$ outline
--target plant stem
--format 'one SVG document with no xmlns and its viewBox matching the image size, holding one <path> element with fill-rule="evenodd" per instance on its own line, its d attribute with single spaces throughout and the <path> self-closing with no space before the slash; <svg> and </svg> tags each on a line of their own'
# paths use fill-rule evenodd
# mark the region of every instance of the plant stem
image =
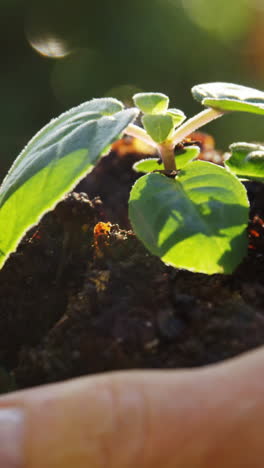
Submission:
<svg viewBox="0 0 264 468">
<path fill-rule="evenodd" d="M 175 146 L 194 131 L 213 120 L 222 116 L 226 112 L 224 112 L 210 108 L 208 108 L 188 120 L 176 130 L 171 138 L 162 144 L 158 144 L 152 140 L 152 139 L 143 128 L 133 124 L 129 124 L 125 131 L 127 135 L 137 138 L 147 144 L 155 148 L 159 153 L 162 159 L 164 166 L 165 170 L 170 171 L 176 170 L 176 166 L 175 162 L 174 151 Z"/>
<path fill-rule="evenodd" d="M 171 139 L 174 146 L 179 143 L 185 138 L 193 132 L 211 121 L 222 116 L 225 112 L 210 108 L 208 108 L 188 120 L 175 131 Z"/>
<path fill-rule="evenodd" d="M 157 150 L 158 148 L 158 146 L 147 133 L 144 129 L 138 126 L 133 124 L 129 124 L 125 130 L 125 132 L 124 133 L 128 135 L 136 138 L 153 147 Z"/>
<path fill-rule="evenodd" d="M 153 141 L 152 139 L 143 128 L 133 124 L 129 124 L 125 131 L 125 134 L 132 136 L 155 148 L 160 155 L 164 164 L 164 168 L 169 171 L 176 170 L 175 160 L 174 155 L 174 146 L 170 140 L 162 144 L 159 144 Z"/>
<path fill-rule="evenodd" d="M 158 145 L 159 152 L 163 162 L 165 171 L 172 171 L 176 170 L 176 165 L 175 161 L 174 148 L 175 145 L 170 141 Z"/>
</svg>

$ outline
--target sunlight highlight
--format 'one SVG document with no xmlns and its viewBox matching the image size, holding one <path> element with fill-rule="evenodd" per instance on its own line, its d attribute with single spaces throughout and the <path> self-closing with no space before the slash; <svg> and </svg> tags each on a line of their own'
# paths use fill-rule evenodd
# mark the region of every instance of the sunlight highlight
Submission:
<svg viewBox="0 0 264 468">
<path fill-rule="evenodd" d="M 28 37 L 29 44 L 33 49 L 41 55 L 46 57 L 53 58 L 63 58 L 69 55 L 72 51 L 64 40 L 55 36 L 49 35 L 45 36 L 35 38 Z"/>
</svg>

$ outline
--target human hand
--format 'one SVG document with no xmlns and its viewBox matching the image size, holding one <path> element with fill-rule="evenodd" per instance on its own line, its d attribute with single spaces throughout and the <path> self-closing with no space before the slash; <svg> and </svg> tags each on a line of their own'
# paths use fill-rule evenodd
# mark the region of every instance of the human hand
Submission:
<svg viewBox="0 0 264 468">
<path fill-rule="evenodd" d="M 264 468 L 264 446 L 263 442 L 264 422 L 264 350 L 260 349 L 232 360 L 200 369 L 181 371 L 140 371 L 108 373 L 13 393 L 0 398 L 0 468 L 197 468 Z"/>
</svg>

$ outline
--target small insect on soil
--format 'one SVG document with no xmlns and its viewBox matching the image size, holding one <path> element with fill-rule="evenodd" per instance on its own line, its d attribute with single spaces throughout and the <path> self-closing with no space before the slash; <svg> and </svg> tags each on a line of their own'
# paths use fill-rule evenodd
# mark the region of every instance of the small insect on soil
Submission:
<svg viewBox="0 0 264 468">
<path fill-rule="evenodd" d="M 106 222 L 99 222 L 95 225 L 94 230 L 94 241 L 95 251 L 97 256 L 102 256 L 102 249 L 109 244 L 109 238 L 112 226 L 113 225 L 109 222 L 105 223 Z"/>
</svg>

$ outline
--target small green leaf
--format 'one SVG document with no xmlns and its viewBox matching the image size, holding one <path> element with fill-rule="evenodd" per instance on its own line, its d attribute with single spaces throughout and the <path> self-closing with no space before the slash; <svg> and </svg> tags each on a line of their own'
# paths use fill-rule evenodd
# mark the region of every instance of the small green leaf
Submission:
<svg viewBox="0 0 264 468">
<path fill-rule="evenodd" d="M 190 146 L 185 148 L 182 150 L 176 150 L 175 155 L 175 161 L 177 169 L 181 169 L 186 166 L 186 164 L 195 159 L 199 156 L 200 152 L 200 148 L 201 147 L 193 145 L 195 146 Z"/>
<path fill-rule="evenodd" d="M 224 112 L 233 111 L 239 111 L 264 115 L 264 93 L 256 89 L 230 83 L 214 82 L 216 83 L 207 83 L 195 86 L 192 89 L 193 97 L 207 107 L 211 107 Z"/>
<path fill-rule="evenodd" d="M 239 143 L 235 143 L 230 146 L 231 155 L 225 162 L 226 167 L 232 172 L 242 179 L 247 179 L 257 181 L 264 182 L 264 146 L 259 144 Z"/>
<path fill-rule="evenodd" d="M 134 103 L 143 113 L 150 114 L 158 114 L 167 111 L 169 102 L 169 98 L 164 94 L 160 93 L 138 93 L 133 96 Z"/>
<path fill-rule="evenodd" d="M 174 126 L 175 127 L 180 125 L 186 118 L 186 116 L 181 110 L 177 109 L 168 109 L 168 110 L 166 113 L 166 114 L 171 116 L 173 120 Z"/>
<path fill-rule="evenodd" d="M 142 173 L 148 173 L 153 172 L 159 170 L 164 170 L 164 166 L 160 159 L 158 158 L 146 158 L 148 159 L 144 159 L 137 162 L 133 165 L 133 169 L 137 172 Z"/>
<path fill-rule="evenodd" d="M 164 142 L 170 136 L 173 131 L 174 127 L 174 123 L 172 117 L 168 115 L 164 114 L 160 114 L 156 115 L 145 114 L 142 118 L 142 122 L 144 127 L 146 131 L 155 142 L 160 143 Z"/>
<path fill-rule="evenodd" d="M 191 163 L 174 179 L 158 174 L 147 174 L 138 179 L 132 189 L 129 202 L 129 215 L 135 233 L 152 254 L 159 256 L 164 262 L 175 267 L 208 274 L 221 273 L 232 273 L 247 252 L 247 229 L 249 205 L 245 189 L 238 179 L 223 168 L 208 162 L 197 161 Z"/>
<path fill-rule="evenodd" d="M 197 158 L 200 152 L 200 148 L 197 146 L 191 146 L 176 152 L 175 157 L 175 162 L 177 169 L 182 169 L 187 163 L 196 158 Z M 141 160 L 137 162 L 133 165 L 133 169 L 137 172 L 146 173 L 157 171 L 164 170 L 164 166 L 159 158 L 149 158 L 147 159 Z"/>
<path fill-rule="evenodd" d="M 114 99 L 106 98 L 89 101 L 63 114 L 58 118 L 53 120 L 38 133 L 29 143 L 15 161 L 0 188 L 0 267 L 4 264 L 9 254 L 15 250 L 21 238 L 32 225 L 36 224 L 44 213 L 53 208 L 60 199 L 78 183 L 94 166 L 107 145 L 114 141 L 130 122 L 134 120 L 138 113 L 136 109 L 122 110 L 123 105 Z"/>
</svg>

